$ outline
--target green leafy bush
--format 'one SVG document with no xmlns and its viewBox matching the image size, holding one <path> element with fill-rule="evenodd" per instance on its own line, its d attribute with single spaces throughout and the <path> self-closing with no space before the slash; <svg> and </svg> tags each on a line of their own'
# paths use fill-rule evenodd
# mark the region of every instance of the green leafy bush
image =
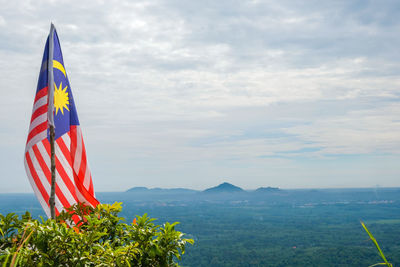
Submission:
<svg viewBox="0 0 400 267">
<path fill-rule="evenodd" d="M 174 260 L 180 260 L 185 251 L 185 247 L 187 243 L 193 244 L 193 240 L 183 238 L 183 234 L 175 229 L 177 222 L 172 224 L 166 223 L 162 226 L 153 224 L 154 219 L 150 218 L 145 214 L 134 219 L 130 224 L 124 223 L 125 218 L 117 217 L 122 208 L 120 203 L 114 203 L 113 205 L 103 204 L 98 205 L 95 209 L 81 205 L 73 206 L 58 216 L 57 220 L 34 220 L 28 212 L 20 217 L 13 213 L 4 216 L 0 214 L 0 263 L 4 266 L 179 266 Z"/>
</svg>

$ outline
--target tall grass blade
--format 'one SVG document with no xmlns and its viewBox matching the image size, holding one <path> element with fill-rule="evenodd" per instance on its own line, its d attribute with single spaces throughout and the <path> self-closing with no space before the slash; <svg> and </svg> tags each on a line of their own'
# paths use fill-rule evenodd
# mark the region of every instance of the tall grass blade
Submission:
<svg viewBox="0 0 400 267">
<path fill-rule="evenodd" d="M 362 226 L 369 236 L 378 250 L 381 257 L 384 261 L 384 263 L 380 263 L 370 266 L 385 265 L 389 267 L 393 267 L 393 265 L 387 261 L 386 257 L 385 256 L 378 243 L 374 237 L 363 222 L 361 220 L 360 222 Z"/>
<path fill-rule="evenodd" d="M 12 259 L 12 263 L 11 261 L 10 267 L 13 267 L 17 265 L 19 258 L 20 254 L 19 256 L 20 251 L 24 244 L 31 236 L 33 232 L 32 230 L 30 233 L 21 243 L 14 254 L 13 258 Z M 25 234 L 26 231 L 26 227 L 22 237 L 23 238 Z"/>
<path fill-rule="evenodd" d="M 2 267 L 7 267 L 7 264 L 11 254 L 8 254 L 5 260 L 2 265 Z"/>
</svg>

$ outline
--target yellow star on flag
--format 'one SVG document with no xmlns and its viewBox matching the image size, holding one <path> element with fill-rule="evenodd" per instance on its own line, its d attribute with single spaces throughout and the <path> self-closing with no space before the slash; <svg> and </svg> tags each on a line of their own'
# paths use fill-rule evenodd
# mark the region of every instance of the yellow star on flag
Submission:
<svg viewBox="0 0 400 267">
<path fill-rule="evenodd" d="M 62 81 L 59 86 L 58 88 L 54 82 L 54 86 L 55 88 L 54 95 L 54 106 L 56 110 L 56 116 L 59 110 L 61 110 L 61 112 L 64 116 L 64 108 L 68 110 L 69 111 L 68 105 L 70 104 L 69 102 L 69 98 L 67 90 L 67 86 L 65 86 L 62 90 Z"/>
</svg>

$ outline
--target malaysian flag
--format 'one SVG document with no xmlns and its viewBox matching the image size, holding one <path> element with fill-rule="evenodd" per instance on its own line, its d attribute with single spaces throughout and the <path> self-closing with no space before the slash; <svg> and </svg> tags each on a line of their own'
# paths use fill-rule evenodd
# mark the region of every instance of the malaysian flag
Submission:
<svg viewBox="0 0 400 267">
<path fill-rule="evenodd" d="M 27 141 L 25 150 L 24 163 L 27 175 L 35 194 L 49 218 L 51 215 L 49 202 L 51 187 L 51 150 L 49 129 L 50 125 L 54 125 L 55 131 L 55 141 L 54 145 L 55 151 L 56 178 L 55 197 L 55 211 L 57 216 L 63 209 L 79 202 L 94 207 L 99 203 L 95 196 L 91 174 L 86 157 L 86 153 L 75 104 L 65 68 L 60 45 L 58 37 L 53 25 L 46 43 L 32 113 Z"/>
</svg>

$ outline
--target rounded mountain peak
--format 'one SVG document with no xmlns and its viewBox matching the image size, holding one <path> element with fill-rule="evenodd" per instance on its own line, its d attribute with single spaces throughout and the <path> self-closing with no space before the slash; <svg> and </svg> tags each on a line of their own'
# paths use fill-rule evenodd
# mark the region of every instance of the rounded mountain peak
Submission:
<svg viewBox="0 0 400 267">
<path fill-rule="evenodd" d="M 203 191 L 206 192 L 212 192 L 216 193 L 221 192 L 241 192 L 245 191 L 241 188 L 227 182 L 225 182 L 215 187 L 209 188 Z"/>
</svg>

